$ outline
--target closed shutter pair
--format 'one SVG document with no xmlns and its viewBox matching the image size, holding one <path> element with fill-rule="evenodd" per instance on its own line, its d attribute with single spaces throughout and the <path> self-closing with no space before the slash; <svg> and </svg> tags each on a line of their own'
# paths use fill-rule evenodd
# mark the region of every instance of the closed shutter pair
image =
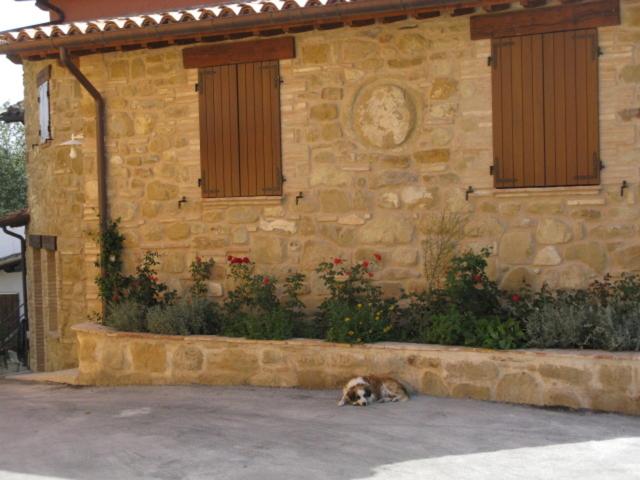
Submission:
<svg viewBox="0 0 640 480">
<path fill-rule="evenodd" d="M 200 128 L 202 179 L 202 191 L 204 197 L 244 197 L 282 194 L 281 148 L 280 129 L 279 62 L 275 60 L 204 68 L 199 70 Z"/>
<path fill-rule="evenodd" d="M 492 62 L 494 154 L 495 187 L 500 188 L 588 185 L 600 183 L 598 112 L 598 39 L 596 28 L 492 39 Z"/>
</svg>

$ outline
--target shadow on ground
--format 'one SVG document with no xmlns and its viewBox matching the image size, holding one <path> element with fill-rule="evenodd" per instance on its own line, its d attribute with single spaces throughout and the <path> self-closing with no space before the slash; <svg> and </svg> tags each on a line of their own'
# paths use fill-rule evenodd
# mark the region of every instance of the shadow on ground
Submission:
<svg viewBox="0 0 640 480">
<path fill-rule="evenodd" d="M 484 402 L 421 396 L 403 404 L 379 404 L 368 408 L 336 407 L 337 392 L 278 389 L 210 387 L 148 387 L 82 388 L 0 381 L 0 479 L 128 479 L 147 478 L 170 479 L 325 479 L 459 479 L 640 479 L 640 417 L 547 410 Z"/>
</svg>

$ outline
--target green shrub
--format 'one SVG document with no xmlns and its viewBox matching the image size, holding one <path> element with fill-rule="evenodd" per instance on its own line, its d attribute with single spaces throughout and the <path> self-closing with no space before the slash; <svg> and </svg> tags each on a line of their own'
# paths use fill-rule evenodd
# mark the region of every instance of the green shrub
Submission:
<svg viewBox="0 0 640 480">
<path fill-rule="evenodd" d="M 146 318 L 147 308 L 134 300 L 127 299 L 118 303 L 110 304 L 107 309 L 107 313 L 104 320 L 105 325 L 120 331 L 137 332 L 147 332 Z"/>
<path fill-rule="evenodd" d="M 372 284 L 373 270 L 383 258 L 378 253 L 371 259 L 350 265 L 340 258 L 336 258 L 331 262 L 322 262 L 316 269 L 330 295 L 320 305 L 316 319 L 318 328 L 324 330 L 326 340 L 349 343 L 363 343 L 390 339 L 395 316 L 396 300 L 392 298 L 384 299 L 381 288 Z"/>
<path fill-rule="evenodd" d="M 191 335 L 214 334 L 218 333 L 218 326 L 219 318 L 216 304 L 203 298 L 190 298 L 186 299 L 182 299 L 171 305 L 156 305 L 148 310 L 146 319 L 148 331 L 152 333 L 171 335 Z"/>
<path fill-rule="evenodd" d="M 496 349 L 511 349 L 523 346 L 524 334 L 518 322 L 512 319 L 504 319 L 498 316 L 488 316 L 477 318 L 468 312 L 464 313 L 460 312 L 455 308 L 451 308 L 448 312 L 433 315 L 429 325 L 425 325 L 419 333 L 422 342 L 446 345 L 459 345 L 473 347 Z"/>
<path fill-rule="evenodd" d="M 553 300 L 535 309 L 526 319 L 526 330 L 529 346 L 540 348 L 577 348 L 600 349 L 613 351 L 620 350 L 640 351 L 640 303 L 609 299 L 606 305 L 595 303 L 592 298 L 585 298 L 581 296 L 555 295 Z"/>
<path fill-rule="evenodd" d="M 452 258 L 450 267 L 447 273 L 444 292 L 437 292 L 445 296 L 450 304 L 454 305 L 459 312 L 467 312 L 477 317 L 492 315 L 499 315 L 501 311 L 500 297 L 501 293 L 495 282 L 490 281 L 486 273 L 487 259 L 490 255 L 490 249 L 482 249 L 479 254 L 469 251 Z"/>
<path fill-rule="evenodd" d="M 207 291 L 206 281 L 211 277 L 211 273 L 215 263 L 213 259 L 210 259 L 205 261 L 198 255 L 190 265 L 189 269 L 193 283 L 190 288 L 190 292 L 193 297 L 202 297 L 206 295 Z"/>
<path fill-rule="evenodd" d="M 115 221 L 109 222 L 106 229 L 99 237 L 100 253 L 95 265 L 101 268 L 101 272 L 95 281 L 99 291 L 99 296 L 108 306 L 128 300 L 136 302 L 148 308 L 157 305 L 164 305 L 172 303 L 176 297 L 176 292 L 168 288 L 166 284 L 158 281 L 156 268 L 159 263 L 158 259 L 159 253 L 147 251 L 144 256 L 142 262 L 137 266 L 135 275 L 123 275 L 122 270 L 123 263 L 122 256 L 125 238 L 119 231 L 120 218 Z"/>
<path fill-rule="evenodd" d="M 300 274 L 289 275 L 284 281 L 281 296 L 278 295 L 278 283 L 276 279 L 265 275 L 255 273 L 255 265 L 246 257 L 242 258 L 229 256 L 230 275 L 236 286 L 230 291 L 224 303 L 221 324 L 221 330 L 224 335 L 240 337 L 270 339 L 284 339 L 292 337 L 296 324 L 302 320 L 304 306 L 299 297 L 303 284 L 304 276 Z"/>
<path fill-rule="evenodd" d="M 276 307 L 261 314 L 252 314 L 244 315 L 244 327 L 246 334 L 245 336 L 250 339 L 281 340 L 292 338 L 294 329 L 294 316 L 287 309 L 280 307 Z"/>
<path fill-rule="evenodd" d="M 345 302 L 336 302 L 325 304 L 325 315 L 327 315 L 328 327 L 326 339 L 333 342 L 350 343 L 368 343 L 381 341 L 389 339 L 391 330 L 393 329 L 392 318 L 394 314 L 395 302 L 380 302 L 376 304 L 358 304 L 354 306 Z"/>
</svg>

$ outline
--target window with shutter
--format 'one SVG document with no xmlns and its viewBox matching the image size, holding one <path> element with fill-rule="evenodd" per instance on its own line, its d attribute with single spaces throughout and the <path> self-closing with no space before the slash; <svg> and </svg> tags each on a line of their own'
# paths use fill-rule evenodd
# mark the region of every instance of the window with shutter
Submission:
<svg viewBox="0 0 640 480">
<path fill-rule="evenodd" d="M 600 178 L 598 112 L 598 40 L 596 28 L 492 39 L 492 66 L 494 153 L 494 167 L 495 187 L 500 188 L 569 186 L 599 184 Z"/>
<path fill-rule="evenodd" d="M 40 143 L 44 143 L 51 139 L 52 139 L 51 130 L 50 107 L 50 88 L 51 66 L 49 66 L 39 72 L 37 76 L 39 113 L 39 133 Z"/>
<path fill-rule="evenodd" d="M 233 197 L 269 196 L 282 194 L 281 146 L 280 124 L 279 65 L 278 60 L 224 65 L 200 69 L 199 76 L 201 157 L 203 197 Z"/>
</svg>

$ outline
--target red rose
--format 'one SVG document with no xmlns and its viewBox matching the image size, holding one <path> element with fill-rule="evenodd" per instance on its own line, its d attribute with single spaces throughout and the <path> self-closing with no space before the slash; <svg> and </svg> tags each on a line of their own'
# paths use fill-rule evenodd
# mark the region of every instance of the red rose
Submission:
<svg viewBox="0 0 640 480">
<path fill-rule="evenodd" d="M 232 264 L 240 264 L 242 263 L 242 259 L 238 257 L 233 257 L 230 262 Z"/>
<path fill-rule="evenodd" d="M 368 275 L 370 278 L 374 276 L 372 272 L 368 272 Z"/>
<path fill-rule="evenodd" d="M 230 263 L 232 261 L 234 257 L 230 255 L 228 257 L 227 255 L 227 259 Z"/>
<path fill-rule="evenodd" d="M 366 270 L 369 266 L 369 261 L 365 260 L 362 263 L 362 265 Z"/>
<path fill-rule="evenodd" d="M 475 283 L 477 283 L 481 282 L 482 278 L 483 277 L 479 274 L 477 274 L 473 276 L 472 279 Z"/>
<path fill-rule="evenodd" d="M 512 302 L 516 303 L 521 301 L 521 296 L 517 294 L 513 294 L 511 297 Z"/>
<path fill-rule="evenodd" d="M 336 265 L 338 265 L 344 262 L 343 261 L 341 258 L 335 257 L 337 258 L 334 258 L 333 263 Z"/>
<path fill-rule="evenodd" d="M 263 280 L 263 285 L 269 285 L 270 281 L 269 277 L 264 277 Z"/>
<path fill-rule="evenodd" d="M 242 259 L 242 263 L 246 263 L 246 264 L 250 263 L 250 259 L 247 257 L 243 257 Z"/>
<path fill-rule="evenodd" d="M 382 256 L 378 253 L 376 253 L 373 255 L 376 261 L 380 262 L 382 260 Z"/>
</svg>

